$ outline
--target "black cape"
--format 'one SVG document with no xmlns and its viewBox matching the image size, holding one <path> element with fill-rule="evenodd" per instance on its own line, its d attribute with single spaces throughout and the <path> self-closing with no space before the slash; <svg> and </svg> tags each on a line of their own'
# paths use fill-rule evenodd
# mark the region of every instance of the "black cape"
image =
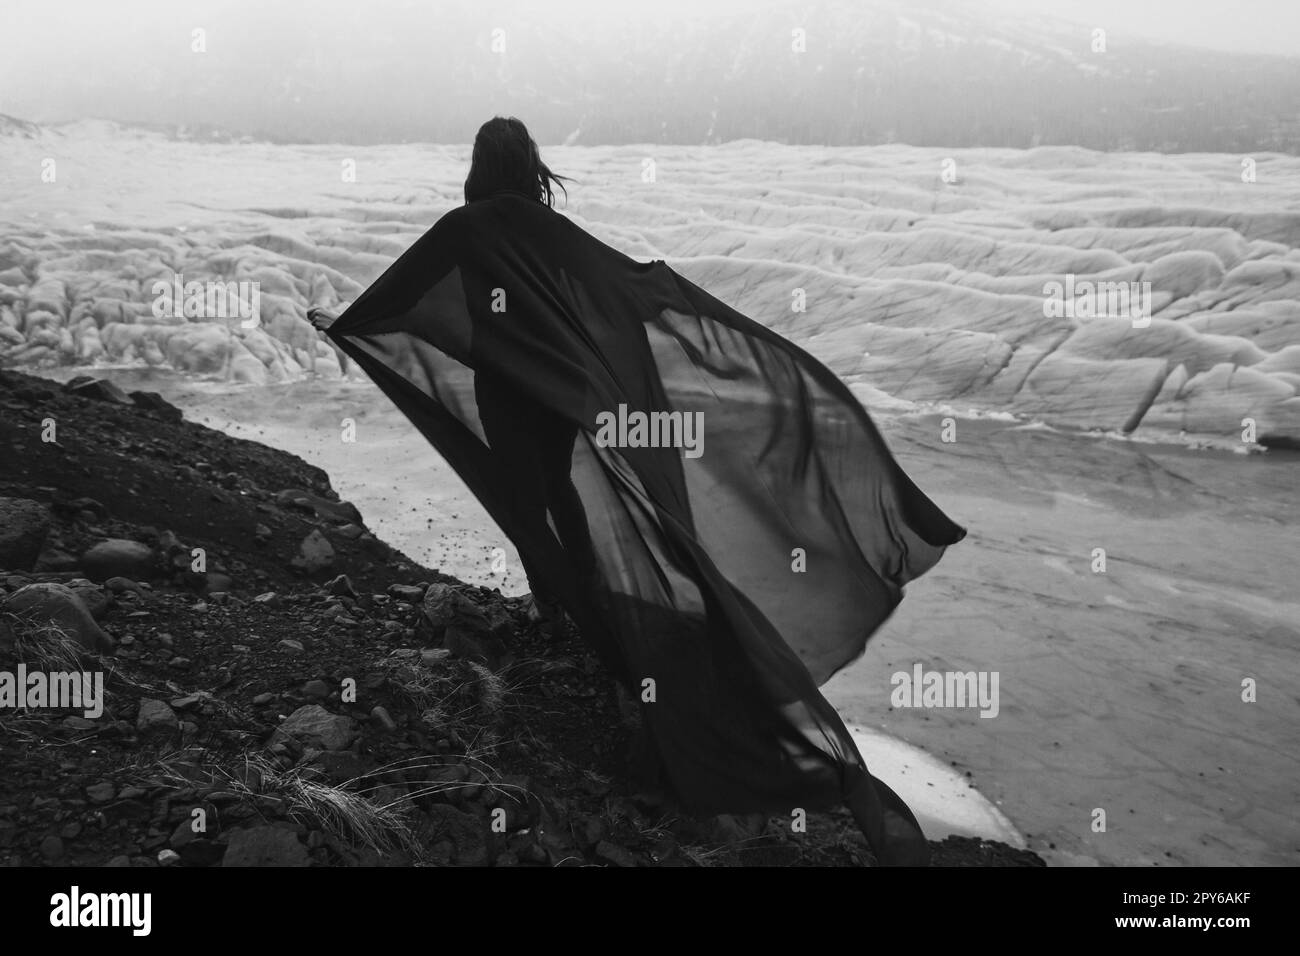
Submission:
<svg viewBox="0 0 1300 956">
<path fill-rule="evenodd" d="M 534 581 L 563 604 L 603 660 L 636 696 L 669 793 L 700 813 L 793 813 L 848 805 L 883 862 L 923 863 L 929 855 L 920 828 L 902 800 L 869 773 L 847 729 L 817 687 L 855 658 L 901 600 L 903 584 L 928 570 L 965 533 L 919 491 L 893 458 L 865 410 L 837 376 L 803 350 L 719 301 L 660 261 L 638 262 L 597 240 L 563 215 L 521 194 L 501 193 L 446 213 L 341 315 L 326 333 L 387 395 L 452 466 L 521 553 Z M 489 383 L 498 420 L 502 395 L 515 396 L 519 426 L 577 439 L 563 456 L 587 526 L 576 536 L 525 515 L 543 469 L 520 468 L 518 454 L 495 454 L 479 409 Z M 662 430 L 601 432 L 622 411 L 702 413 L 702 446 L 630 447 L 638 441 L 687 443 L 670 418 L 653 419 Z"/>
</svg>

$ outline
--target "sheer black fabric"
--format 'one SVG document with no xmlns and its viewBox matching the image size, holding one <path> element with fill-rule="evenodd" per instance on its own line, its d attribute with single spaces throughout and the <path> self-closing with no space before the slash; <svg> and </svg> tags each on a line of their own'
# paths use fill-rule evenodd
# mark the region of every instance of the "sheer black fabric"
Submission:
<svg viewBox="0 0 1300 956">
<path fill-rule="evenodd" d="M 639 263 L 592 237 L 566 217 L 521 194 L 503 193 L 449 211 L 327 330 L 332 341 L 361 367 L 450 463 L 519 550 L 531 582 L 566 607 L 602 660 L 635 694 L 668 791 L 697 812 L 791 812 L 848 804 L 882 862 L 923 863 L 928 851 L 915 819 L 901 799 L 869 773 L 847 729 L 817 688 L 856 656 L 901 600 L 903 584 L 928 570 L 964 533 L 904 475 L 862 406 L 832 372 L 796 346 L 725 305 L 657 260 Z M 638 413 L 682 413 L 653 419 L 647 432 L 601 427 Z M 681 426 L 689 415 L 703 430 L 694 436 Z"/>
</svg>

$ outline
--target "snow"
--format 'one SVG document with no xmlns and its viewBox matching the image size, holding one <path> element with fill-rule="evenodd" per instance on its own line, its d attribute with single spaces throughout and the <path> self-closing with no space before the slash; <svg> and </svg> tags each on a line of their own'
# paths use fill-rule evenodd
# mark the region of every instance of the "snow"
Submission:
<svg viewBox="0 0 1300 956">
<path fill-rule="evenodd" d="M 1274 154 L 1255 155 L 1257 183 L 1241 182 L 1241 156 L 1101 153 L 1069 146 L 1023 150 L 788 146 L 748 140 L 711 147 L 561 145 L 545 151 L 550 166 L 576 178 L 565 213 L 603 240 L 640 259 L 659 258 L 735 307 L 810 349 L 854 386 L 894 403 L 945 402 L 1088 429 L 1184 431 L 1223 439 L 1251 417 L 1266 440 L 1300 441 L 1300 372 L 1293 347 L 1300 345 L 1300 159 Z M 468 146 L 402 145 L 371 147 L 178 142 L 106 122 L 80 122 L 3 136 L 0 225 L 0 361 L 17 366 L 159 364 L 259 384 L 349 372 L 305 319 L 307 309 L 349 302 L 442 214 L 460 203 Z M 188 280 L 261 283 L 262 327 L 248 331 L 227 319 L 156 318 L 151 287 L 179 272 Z M 1044 287 L 1069 275 L 1081 280 L 1150 284 L 1154 316 L 1144 329 L 1110 318 L 1046 318 Z M 654 159 L 654 182 L 641 179 L 646 158 Z M 791 311 L 797 289 L 802 289 L 806 311 Z"/>
</svg>

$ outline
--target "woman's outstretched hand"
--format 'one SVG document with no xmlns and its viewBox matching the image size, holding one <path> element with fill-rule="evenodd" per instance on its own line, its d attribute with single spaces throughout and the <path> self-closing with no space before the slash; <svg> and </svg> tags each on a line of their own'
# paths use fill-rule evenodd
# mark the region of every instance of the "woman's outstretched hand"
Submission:
<svg viewBox="0 0 1300 956">
<path fill-rule="evenodd" d="M 316 330 L 325 331 L 339 316 L 325 309 L 314 308 L 308 310 L 307 315 L 308 320 Z"/>
</svg>

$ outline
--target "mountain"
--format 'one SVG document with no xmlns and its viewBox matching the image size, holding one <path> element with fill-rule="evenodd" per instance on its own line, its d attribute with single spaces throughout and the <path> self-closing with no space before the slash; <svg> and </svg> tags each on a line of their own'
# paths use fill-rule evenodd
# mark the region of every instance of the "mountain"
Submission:
<svg viewBox="0 0 1300 956">
<path fill-rule="evenodd" d="M 0 113 L 0 136 L 7 137 L 14 137 L 26 139 L 35 139 L 41 134 L 41 125 L 5 115 Z"/>
<path fill-rule="evenodd" d="M 122 57 L 103 56 L 92 71 L 46 81 L 16 110 L 12 93 L 0 108 L 46 116 L 104 116 L 130 122 L 219 129 L 276 142 L 467 142 L 483 120 L 498 112 L 523 117 L 540 142 L 701 144 L 753 138 L 798 144 L 850 145 L 901 142 L 925 147 L 1075 145 L 1104 150 L 1294 152 L 1300 147 L 1300 60 L 1189 49 L 1111 33 L 1097 52 L 1091 27 L 1047 18 L 1012 17 L 933 1 L 919 6 L 895 0 L 782 0 L 727 14 L 673 18 L 638 12 L 634 18 L 560 16 L 551 8 L 495 8 L 473 1 L 345 7 L 329 18 L 306 16 L 299 5 L 234 0 L 212 16 L 205 53 L 192 53 L 178 23 L 135 21 Z M 792 51 L 795 29 L 805 30 L 806 51 Z"/>
</svg>

